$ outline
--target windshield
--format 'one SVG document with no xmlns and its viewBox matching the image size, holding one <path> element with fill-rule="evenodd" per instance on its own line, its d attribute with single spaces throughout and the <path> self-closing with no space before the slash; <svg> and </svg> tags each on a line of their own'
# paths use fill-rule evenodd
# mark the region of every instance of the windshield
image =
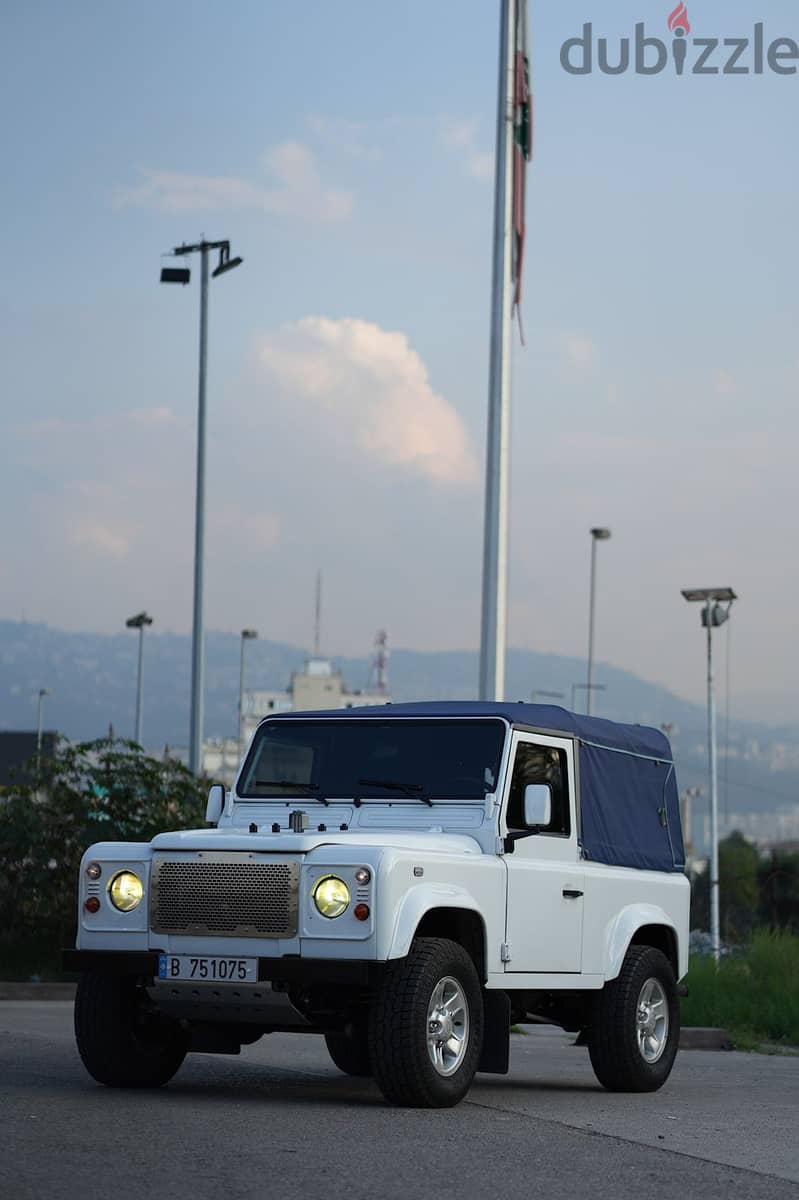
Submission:
<svg viewBox="0 0 799 1200">
<path fill-rule="evenodd" d="M 249 798 L 275 797 L 307 800 L 358 799 L 413 803 L 442 799 L 481 800 L 496 787 L 505 735 L 504 723 L 496 720 L 464 720 L 366 719 L 347 718 L 323 720 L 292 719 L 269 721 L 259 727 L 243 767 L 237 789 L 239 796 Z"/>
</svg>

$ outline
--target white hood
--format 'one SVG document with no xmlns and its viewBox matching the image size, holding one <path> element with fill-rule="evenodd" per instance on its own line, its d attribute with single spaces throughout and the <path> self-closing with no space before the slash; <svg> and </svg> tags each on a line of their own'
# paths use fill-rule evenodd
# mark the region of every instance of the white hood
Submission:
<svg viewBox="0 0 799 1200">
<path fill-rule="evenodd" d="M 371 832 L 352 830 L 345 832 L 333 831 L 327 832 L 309 831 L 301 834 L 288 832 L 273 834 L 264 832 L 250 833 L 245 829 L 228 827 L 199 830 L 162 833 L 152 839 L 151 845 L 155 851 L 231 851 L 267 853 L 308 853 L 320 846 L 338 845 L 353 848 L 358 846 L 403 849 L 440 854 L 482 854 L 479 842 L 470 836 L 443 832 L 384 830 Z"/>
</svg>

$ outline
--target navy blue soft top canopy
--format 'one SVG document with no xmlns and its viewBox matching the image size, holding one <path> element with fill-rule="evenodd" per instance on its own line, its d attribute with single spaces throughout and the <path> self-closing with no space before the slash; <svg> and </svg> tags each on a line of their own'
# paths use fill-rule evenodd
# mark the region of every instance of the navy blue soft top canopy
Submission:
<svg viewBox="0 0 799 1200">
<path fill-rule="evenodd" d="M 336 709 L 315 713 L 289 712 L 270 719 L 288 720 L 311 716 L 343 718 L 386 717 L 484 718 L 499 717 L 513 724 L 573 737 L 579 745 L 580 839 L 585 858 L 608 864 L 672 872 L 684 870 L 685 861 L 676 778 L 669 741 L 660 731 L 644 726 L 619 724 L 611 721 L 579 715 L 556 706 L 521 703 L 441 702 Z"/>
</svg>

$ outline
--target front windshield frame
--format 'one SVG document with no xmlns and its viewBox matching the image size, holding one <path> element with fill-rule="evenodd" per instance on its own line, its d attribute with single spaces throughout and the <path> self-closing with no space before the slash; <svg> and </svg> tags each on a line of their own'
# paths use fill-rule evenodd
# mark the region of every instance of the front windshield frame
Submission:
<svg viewBox="0 0 799 1200">
<path fill-rule="evenodd" d="M 310 713 L 307 717 L 267 718 L 257 729 L 237 778 L 235 792 L 237 799 L 247 803 L 264 802 L 284 804 L 338 802 L 361 804 L 417 805 L 422 803 L 484 803 L 486 796 L 495 793 L 500 778 L 509 728 L 508 722 L 502 717 L 490 715 L 477 717 L 376 716 L 372 717 L 315 717 Z M 483 768 L 483 777 L 478 787 L 476 773 L 481 763 L 468 763 L 474 781 L 471 787 L 454 784 L 442 786 L 441 781 L 417 778 L 406 770 L 396 776 L 385 768 L 377 769 L 363 760 L 352 767 L 350 786 L 325 788 L 326 781 L 321 779 L 314 763 L 301 779 L 295 769 L 294 778 L 279 770 L 270 771 L 260 765 L 261 749 L 266 738 L 277 740 L 280 732 L 307 730 L 309 726 L 349 737 L 359 730 L 374 739 L 375 725 L 392 728 L 422 727 L 426 732 L 435 730 L 435 739 L 440 740 L 445 728 L 459 738 L 466 736 L 464 726 L 477 727 L 486 734 L 484 754 L 488 752 L 492 734 L 494 739 L 490 761 Z M 284 781 L 284 787 L 275 782 L 269 790 L 254 785 L 262 770 L 274 781 Z M 362 778 L 383 779 L 394 786 L 384 788 L 356 783 Z M 467 752 L 472 749 L 477 739 L 473 738 L 465 743 Z M 404 788 L 419 784 L 418 794 L 409 792 Z M 332 746 L 324 744 L 315 748 L 330 751 Z M 454 767 L 464 767 L 460 759 Z"/>
</svg>

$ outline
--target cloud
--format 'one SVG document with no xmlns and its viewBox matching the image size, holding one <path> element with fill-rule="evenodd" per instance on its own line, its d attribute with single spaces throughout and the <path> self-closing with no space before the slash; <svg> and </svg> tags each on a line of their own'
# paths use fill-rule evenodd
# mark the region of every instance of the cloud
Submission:
<svg viewBox="0 0 799 1200">
<path fill-rule="evenodd" d="M 86 428 L 85 423 L 71 422 L 58 418 L 46 418 L 41 420 L 13 425 L 12 432 L 22 439 L 33 439 L 55 437 L 59 437 L 63 434 L 72 432 L 82 427 Z"/>
<path fill-rule="evenodd" d="M 598 349 L 596 343 L 590 336 L 578 331 L 570 331 L 562 334 L 562 345 L 563 351 L 570 364 L 577 369 L 583 371 L 588 371 L 596 365 L 598 357 Z"/>
<path fill-rule="evenodd" d="M 334 320 L 322 317 L 308 317 L 264 337 L 259 348 L 259 359 L 266 372 L 279 383 L 285 396 L 294 405 L 301 400 L 304 427 L 317 430 L 343 448 L 355 447 L 361 454 L 390 466 L 409 469 L 437 483 L 473 485 L 479 476 L 476 454 L 468 435 L 453 407 L 431 387 L 426 367 L 403 333 L 387 331 L 373 323 L 353 318 Z"/>
<path fill-rule="evenodd" d="M 732 395 L 736 390 L 736 383 L 734 378 L 730 372 L 724 369 L 717 369 L 714 374 L 713 379 L 713 391 L 717 396 L 726 397 Z"/>
<path fill-rule="evenodd" d="M 285 142 L 270 148 L 263 158 L 268 181 L 261 183 L 237 176 L 196 175 L 146 168 L 140 170 L 141 179 L 137 186 L 117 189 L 114 199 L 117 207 L 136 207 L 165 212 L 195 212 L 227 210 L 257 210 L 276 215 L 292 215 L 307 220 L 334 222 L 346 219 L 352 212 L 353 198 L 351 193 L 324 187 L 316 158 L 311 148 L 297 142 Z"/>
<path fill-rule="evenodd" d="M 160 429 L 176 422 L 176 416 L 169 407 L 152 407 L 150 408 L 138 408 L 129 410 L 127 415 L 129 420 L 135 425 L 145 429 Z"/>
<path fill-rule="evenodd" d="M 325 146 L 351 158 L 376 162 L 382 158 L 381 150 L 368 142 L 367 138 L 375 133 L 374 127 L 363 121 L 356 121 L 330 117 L 319 114 L 312 114 L 306 118 L 306 126 Z"/>
<path fill-rule="evenodd" d="M 214 533 L 254 549 L 268 549 L 278 544 L 280 540 L 281 524 L 279 517 L 270 513 L 248 512 L 241 508 L 233 505 L 227 505 L 213 510 L 211 517 L 211 526 Z"/>
<path fill-rule="evenodd" d="M 479 148 L 477 137 L 478 123 L 475 119 L 461 118 L 441 118 L 440 139 L 443 144 L 460 155 L 468 174 L 476 178 L 484 180 L 491 179 L 494 173 L 494 154 Z"/>
<path fill-rule="evenodd" d="M 93 518 L 78 519 L 70 529 L 68 539 L 71 545 L 78 547 L 95 551 L 105 556 L 118 559 L 123 558 L 127 555 L 129 548 L 129 541 L 119 529 L 114 529 Z"/>
</svg>

